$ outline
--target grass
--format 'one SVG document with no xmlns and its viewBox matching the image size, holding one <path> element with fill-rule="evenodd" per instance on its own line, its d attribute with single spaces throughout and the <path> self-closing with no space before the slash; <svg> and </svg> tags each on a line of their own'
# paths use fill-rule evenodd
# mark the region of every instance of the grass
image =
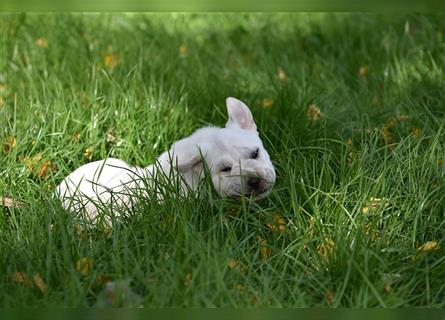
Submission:
<svg viewBox="0 0 445 320">
<path fill-rule="evenodd" d="M 22 207 L 0 207 L 0 305 L 4 307 L 35 306 L 88 306 L 101 304 L 106 281 L 121 283 L 133 296 L 115 303 L 124 306 L 277 306 L 290 307 L 323 306 L 360 307 L 445 306 L 445 119 L 445 29 L 442 15 L 298 14 L 217 14 L 57 15 L 5 14 L 0 17 L 1 46 L 0 75 L 0 141 L 3 146 L 0 162 L 0 196 L 22 201 Z M 108 227 L 80 231 L 73 216 L 63 211 L 59 202 L 51 198 L 55 186 L 70 172 L 84 163 L 112 155 L 140 167 L 150 163 L 172 143 L 208 123 L 223 125 L 226 119 L 224 100 L 228 95 L 243 99 L 251 107 L 262 138 L 277 169 L 277 183 L 270 197 L 259 202 L 221 200 L 209 189 L 205 189 L 198 200 L 191 197 L 180 201 L 169 198 L 162 204 L 147 200 L 130 218 Z"/>
</svg>

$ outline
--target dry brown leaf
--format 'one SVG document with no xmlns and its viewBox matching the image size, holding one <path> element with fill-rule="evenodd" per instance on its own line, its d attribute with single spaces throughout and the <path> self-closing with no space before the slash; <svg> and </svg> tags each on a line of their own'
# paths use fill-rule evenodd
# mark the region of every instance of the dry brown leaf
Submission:
<svg viewBox="0 0 445 320">
<path fill-rule="evenodd" d="M 413 127 L 410 129 L 410 133 L 416 138 L 418 138 L 419 137 L 421 133 L 421 129 L 416 127 Z"/>
<path fill-rule="evenodd" d="M 333 292 L 329 289 L 326 292 L 326 301 L 329 306 L 332 306 L 333 305 L 335 300 Z"/>
<path fill-rule="evenodd" d="M 93 260 L 90 259 L 86 257 L 83 257 L 76 262 L 76 269 L 81 275 L 85 276 L 92 270 L 93 266 Z"/>
<path fill-rule="evenodd" d="M 23 272 L 13 272 L 11 276 L 12 281 L 16 283 L 24 284 L 27 280 L 27 277 L 25 273 Z"/>
<path fill-rule="evenodd" d="M 228 267 L 231 269 L 234 269 L 238 264 L 238 262 L 234 259 L 229 259 L 228 263 Z"/>
<path fill-rule="evenodd" d="M 41 37 L 42 38 L 38 38 L 35 42 L 35 44 L 39 47 L 43 48 L 47 48 L 48 46 L 48 42 L 45 38 Z"/>
<path fill-rule="evenodd" d="M 391 293 L 393 289 L 392 289 L 391 285 L 387 284 L 384 286 L 384 292 L 387 293 Z"/>
<path fill-rule="evenodd" d="M 10 153 L 12 149 L 14 149 L 16 146 L 16 138 L 11 136 L 5 138 L 3 145 L 3 154 L 6 155 Z"/>
<path fill-rule="evenodd" d="M 317 121 L 321 119 L 324 115 L 321 111 L 319 107 L 314 104 L 310 104 L 306 113 L 307 118 L 312 121 Z"/>
<path fill-rule="evenodd" d="M 366 65 L 362 65 L 361 67 L 360 65 L 359 72 L 359 76 L 362 78 L 366 77 L 368 75 L 369 71 L 369 67 Z"/>
<path fill-rule="evenodd" d="M 24 205 L 20 202 L 12 198 L 8 197 L 0 197 L 0 205 L 9 208 L 18 208 L 22 206 Z"/>
<path fill-rule="evenodd" d="M 288 78 L 283 68 L 281 67 L 279 67 L 278 70 L 278 75 L 279 79 L 283 82 L 287 82 L 288 80 Z"/>
<path fill-rule="evenodd" d="M 81 136 L 79 132 L 74 132 L 76 133 L 73 133 L 72 137 L 72 141 L 75 142 L 79 141 L 79 140 Z"/>
<path fill-rule="evenodd" d="M 272 251 L 270 247 L 269 247 L 266 239 L 261 237 L 258 237 L 258 241 L 260 245 L 260 255 L 262 260 L 264 261 L 269 259 L 271 255 Z"/>
<path fill-rule="evenodd" d="M 274 223 L 269 223 L 265 225 L 272 231 L 276 231 L 285 232 L 286 230 L 286 221 L 283 216 L 277 213 L 273 215 L 273 217 Z"/>
<path fill-rule="evenodd" d="M 266 109 L 270 108 L 274 105 L 274 101 L 273 100 L 268 98 L 265 98 L 261 100 L 261 106 Z"/>
<path fill-rule="evenodd" d="M 47 291 L 47 287 L 46 283 L 43 280 L 39 274 L 37 274 L 33 276 L 33 279 L 34 283 L 39 289 L 42 293 L 46 293 Z"/>
<path fill-rule="evenodd" d="M 325 238 L 324 242 L 319 244 L 317 247 L 317 251 L 320 256 L 324 259 L 326 259 L 333 254 L 335 245 L 334 241 L 330 238 Z"/>
<path fill-rule="evenodd" d="M 103 59 L 103 62 L 106 68 L 110 69 L 108 70 L 113 70 L 118 64 L 118 58 L 117 54 L 113 53 L 112 53 L 105 55 Z"/>
</svg>

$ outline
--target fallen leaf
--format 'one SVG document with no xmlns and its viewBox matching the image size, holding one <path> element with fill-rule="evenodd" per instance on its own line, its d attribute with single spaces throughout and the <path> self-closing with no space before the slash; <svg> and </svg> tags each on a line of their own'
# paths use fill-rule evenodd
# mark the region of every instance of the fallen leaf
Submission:
<svg viewBox="0 0 445 320">
<path fill-rule="evenodd" d="M 383 207 L 387 207 L 388 205 L 388 200 L 385 198 L 377 198 L 371 197 L 362 209 L 362 213 L 367 214 L 375 213 L 377 208 Z"/>
<path fill-rule="evenodd" d="M 229 259 L 228 263 L 228 267 L 231 269 L 234 269 L 238 264 L 238 262 L 234 259 Z"/>
<path fill-rule="evenodd" d="M 307 118 L 312 121 L 317 121 L 321 119 L 324 115 L 319 108 L 315 104 L 310 104 L 306 113 Z"/>
<path fill-rule="evenodd" d="M 277 231 L 284 232 L 286 229 L 286 220 L 279 214 L 277 213 L 273 215 L 273 217 L 274 223 L 269 223 L 265 225 L 272 231 Z"/>
<path fill-rule="evenodd" d="M 330 238 L 325 238 L 324 242 L 319 244 L 317 247 L 317 251 L 320 256 L 324 259 L 326 259 L 333 254 L 335 245 L 334 241 Z"/>
<path fill-rule="evenodd" d="M 14 149 L 16 146 L 16 138 L 11 136 L 5 138 L 3 145 L 3 154 L 6 155 L 10 153 L 12 149 Z"/>
<path fill-rule="evenodd" d="M 412 257 L 412 261 L 414 261 L 418 259 L 419 257 L 424 255 L 428 252 L 432 251 L 436 251 L 439 250 L 439 246 L 437 242 L 435 241 L 429 241 L 425 243 L 417 248 L 417 250 L 416 254 Z"/>
<path fill-rule="evenodd" d="M 35 285 L 39 288 L 42 293 L 46 293 L 47 291 L 47 286 L 46 284 L 40 276 L 41 275 L 37 274 L 33 276 L 33 280 Z"/>
<path fill-rule="evenodd" d="M 42 38 L 38 38 L 35 42 L 35 44 L 39 47 L 43 48 L 47 48 L 48 46 L 48 41 L 44 38 L 40 37 Z"/>
<path fill-rule="evenodd" d="M 118 64 L 118 58 L 117 54 L 113 53 L 112 53 L 105 55 L 103 59 L 104 64 L 109 70 L 113 70 Z"/>
<path fill-rule="evenodd" d="M 362 78 L 366 77 L 368 75 L 369 71 L 369 67 L 366 65 L 362 65 L 361 67 L 360 65 L 359 72 L 359 76 Z"/>
<path fill-rule="evenodd" d="M 76 269 L 81 275 L 86 276 L 92 269 L 93 265 L 93 261 L 90 259 L 86 257 L 83 257 L 76 262 Z"/>
<path fill-rule="evenodd" d="M 439 249 L 439 246 L 437 242 L 435 241 L 429 241 L 419 247 L 418 250 L 421 251 L 435 251 Z"/>
<path fill-rule="evenodd" d="M 384 292 L 387 293 L 391 293 L 393 289 L 392 289 L 391 285 L 387 284 L 384 286 Z"/>
<path fill-rule="evenodd" d="M 258 237 L 258 241 L 260 245 L 260 255 L 262 260 L 264 261 L 269 259 L 271 255 L 272 252 L 270 247 L 269 247 L 266 239 L 261 237 Z"/>
<path fill-rule="evenodd" d="M 27 280 L 26 274 L 23 272 L 13 272 L 11 276 L 12 281 L 16 283 L 19 283 L 24 284 Z"/>
<path fill-rule="evenodd" d="M 442 166 L 444 162 L 442 159 L 438 159 L 437 161 L 437 165 L 440 166 Z"/>
<path fill-rule="evenodd" d="M 96 282 L 98 284 L 105 284 L 109 282 L 110 282 L 110 277 L 106 275 L 99 275 L 98 277 L 97 275 Z"/>
<path fill-rule="evenodd" d="M 274 105 L 274 101 L 273 100 L 268 98 L 265 98 L 261 100 L 261 106 L 266 109 L 270 108 Z"/>
<path fill-rule="evenodd" d="M 8 208 L 17 208 L 22 206 L 23 204 L 20 202 L 12 198 L 8 197 L 0 197 L 0 205 L 1 205 Z"/>
<path fill-rule="evenodd" d="M 114 143 L 116 140 L 116 138 L 112 130 L 111 129 L 107 131 L 106 136 L 106 141 L 109 143 Z"/>
<path fill-rule="evenodd" d="M 416 138 L 418 138 L 419 137 L 421 133 L 421 129 L 416 127 L 413 127 L 410 129 L 410 133 Z"/>
<path fill-rule="evenodd" d="M 92 160 L 93 156 L 93 147 L 91 146 L 87 148 L 86 148 L 84 152 L 84 157 L 88 159 L 90 161 Z"/>
<path fill-rule="evenodd" d="M 72 141 L 75 142 L 79 141 L 79 140 L 81 136 L 79 132 L 74 132 L 76 133 L 73 133 L 72 137 Z"/>
<path fill-rule="evenodd" d="M 50 173 L 54 172 L 58 169 L 57 168 L 50 160 L 45 160 L 42 164 L 39 171 L 39 176 L 42 178 L 49 174 Z"/>
<path fill-rule="evenodd" d="M 188 46 L 185 44 L 181 44 L 179 48 L 179 52 L 181 56 L 186 56 L 188 52 Z"/>
<path fill-rule="evenodd" d="M 288 78 L 283 68 L 281 67 L 279 67 L 278 70 L 278 75 L 279 79 L 283 82 L 287 82 L 288 80 Z"/>
<path fill-rule="evenodd" d="M 363 225 L 362 229 L 363 229 L 364 234 L 368 236 L 374 241 L 376 241 L 380 239 L 380 233 L 372 224 L 368 223 L 364 225 Z"/>
<path fill-rule="evenodd" d="M 185 275 L 184 284 L 187 288 L 188 287 L 192 279 L 192 274 L 193 273 L 189 272 Z"/>
<path fill-rule="evenodd" d="M 328 289 L 326 292 L 326 301 L 329 306 L 332 306 L 334 303 L 334 295 L 332 291 L 333 290 Z"/>
</svg>

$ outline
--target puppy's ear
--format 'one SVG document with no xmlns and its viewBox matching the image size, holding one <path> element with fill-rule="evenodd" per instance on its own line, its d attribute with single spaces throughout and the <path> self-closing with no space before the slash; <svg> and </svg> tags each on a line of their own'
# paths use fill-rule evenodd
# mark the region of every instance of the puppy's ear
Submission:
<svg viewBox="0 0 445 320">
<path fill-rule="evenodd" d="M 229 118 L 228 122 L 226 124 L 226 128 L 239 128 L 249 130 L 258 130 L 255 123 L 251 112 L 247 106 L 241 101 L 237 99 L 229 96 L 226 100 L 226 104 Z"/>
<path fill-rule="evenodd" d="M 192 139 L 190 137 L 181 140 L 175 143 L 170 151 L 170 154 L 173 154 L 173 166 L 177 167 L 178 171 L 184 173 L 192 169 L 197 168 L 201 166 L 204 156 L 204 152 L 201 147 L 193 143 Z"/>
</svg>

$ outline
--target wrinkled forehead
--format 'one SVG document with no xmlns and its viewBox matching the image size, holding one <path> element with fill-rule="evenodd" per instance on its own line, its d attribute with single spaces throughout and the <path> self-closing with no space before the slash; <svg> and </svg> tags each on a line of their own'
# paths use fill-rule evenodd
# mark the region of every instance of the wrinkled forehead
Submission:
<svg viewBox="0 0 445 320">
<path fill-rule="evenodd" d="M 251 131 L 240 129 L 222 129 L 216 137 L 215 136 L 214 145 L 215 151 L 219 153 L 222 156 L 226 155 L 233 157 L 241 157 L 246 154 L 246 156 L 257 148 L 262 148 L 263 146 L 261 141 L 257 133 Z"/>
</svg>

